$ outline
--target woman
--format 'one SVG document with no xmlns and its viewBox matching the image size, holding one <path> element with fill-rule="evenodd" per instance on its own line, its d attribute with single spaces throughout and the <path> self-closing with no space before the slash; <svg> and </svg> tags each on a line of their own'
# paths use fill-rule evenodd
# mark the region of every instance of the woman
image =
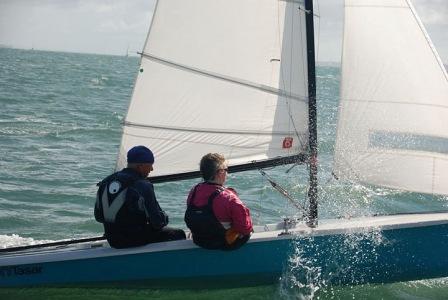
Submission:
<svg viewBox="0 0 448 300">
<path fill-rule="evenodd" d="M 245 206 L 239 198 L 235 190 L 224 187 L 227 177 L 227 165 L 223 155 L 215 153 L 210 153 L 201 158 L 200 164 L 200 169 L 204 182 L 200 183 L 192 188 L 187 199 L 187 210 L 185 214 L 185 222 L 192 232 L 193 240 L 196 244 L 204 248 L 213 249 L 233 250 L 238 248 L 248 241 L 253 230 L 249 209 Z"/>
</svg>

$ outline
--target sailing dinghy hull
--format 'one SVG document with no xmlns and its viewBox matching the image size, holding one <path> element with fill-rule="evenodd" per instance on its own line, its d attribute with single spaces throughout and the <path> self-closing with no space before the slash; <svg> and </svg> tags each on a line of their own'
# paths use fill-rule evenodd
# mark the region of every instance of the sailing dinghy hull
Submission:
<svg viewBox="0 0 448 300">
<path fill-rule="evenodd" d="M 196 247 L 191 240 L 168 242 L 127 249 L 112 249 L 104 242 L 93 242 L 27 251 L 0 254 L 0 287 L 39 286 L 74 286 L 113 284 L 180 287 L 210 282 L 220 285 L 228 284 L 247 285 L 278 282 L 281 276 L 286 280 L 292 276 L 297 280 L 316 280 L 333 284 L 382 283 L 448 276 L 448 213 L 435 213 L 373 217 L 360 219 L 346 219 L 322 221 L 317 228 L 312 229 L 300 224 L 288 230 L 288 234 L 283 234 L 282 224 L 260 227 L 247 244 L 237 251 L 212 251 Z"/>
</svg>

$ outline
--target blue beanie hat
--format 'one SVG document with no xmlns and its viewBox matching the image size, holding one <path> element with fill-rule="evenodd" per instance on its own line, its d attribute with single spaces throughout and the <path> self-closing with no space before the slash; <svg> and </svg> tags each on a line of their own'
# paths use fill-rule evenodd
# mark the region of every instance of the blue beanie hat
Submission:
<svg viewBox="0 0 448 300">
<path fill-rule="evenodd" d="M 130 163 L 148 163 L 153 164 L 154 162 L 154 156 L 151 150 L 144 146 L 135 146 L 128 151 L 127 156 L 127 162 Z"/>
</svg>

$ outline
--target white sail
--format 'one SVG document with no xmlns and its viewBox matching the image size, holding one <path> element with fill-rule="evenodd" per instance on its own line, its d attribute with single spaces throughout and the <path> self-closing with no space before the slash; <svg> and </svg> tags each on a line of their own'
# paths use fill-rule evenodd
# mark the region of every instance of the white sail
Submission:
<svg viewBox="0 0 448 300">
<path fill-rule="evenodd" d="M 125 121 L 117 168 L 123 167 L 126 162 L 126 153 L 133 145 L 147 145 L 155 154 L 155 176 L 197 171 L 200 158 L 206 153 L 215 152 L 224 154 L 231 166 L 281 157 L 288 157 L 303 152 L 307 147 L 308 133 L 307 72 L 305 14 L 302 1 L 252 0 L 164 0 L 157 3 L 141 62 L 141 71 L 137 78 L 132 98 Z"/>
<path fill-rule="evenodd" d="M 347 178 L 371 184 L 425 193 L 448 194 L 448 77 L 439 57 L 415 11 L 410 2 L 405 0 L 345 0 L 345 19 L 343 49 L 341 95 L 335 157 L 335 175 L 341 178 Z"/>
</svg>

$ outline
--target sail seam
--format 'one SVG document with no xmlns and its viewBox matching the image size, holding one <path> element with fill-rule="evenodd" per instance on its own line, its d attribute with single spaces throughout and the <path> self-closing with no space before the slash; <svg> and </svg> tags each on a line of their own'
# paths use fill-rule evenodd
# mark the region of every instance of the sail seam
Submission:
<svg viewBox="0 0 448 300">
<path fill-rule="evenodd" d="M 267 132 L 255 131 L 231 130 L 215 130 L 211 129 L 191 128 L 178 127 L 160 126 L 141 124 L 124 121 L 124 126 L 143 128 L 159 129 L 166 130 L 175 131 L 190 132 L 205 133 L 228 134 L 232 134 L 255 135 L 278 135 L 280 136 L 291 135 L 291 132 L 283 131 L 276 131 L 272 132 L 272 131 Z"/>
<path fill-rule="evenodd" d="M 171 67 L 185 71 L 187 71 L 204 76 L 236 84 L 255 89 L 274 95 L 291 99 L 298 101 L 307 102 L 307 97 L 305 97 L 288 92 L 284 90 L 274 88 L 266 85 L 254 83 L 249 81 L 218 74 L 211 72 L 188 66 L 177 63 L 164 59 L 155 56 L 147 53 L 139 53 L 143 57 L 147 58 L 152 61 Z"/>
<path fill-rule="evenodd" d="M 206 141 L 194 141 L 185 139 L 185 140 L 181 139 L 167 138 L 156 137 L 144 136 L 136 134 L 125 133 L 125 135 L 134 137 L 150 139 L 162 141 L 177 142 L 187 143 L 194 144 L 208 145 L 221 146 L 225 146 L 230 148 L 247 149 L 258 149 L 263 150 L 266 148 L 263 144 L 255 145 L 251 144 L 253 145 L 244 146 L 232 144 L 232 145 L 220 143 L 214 143 Z M 299 149 L 305 148 L 303 143 L 299 140 L 300 142 Z"/>
<path fill-rule="evenodd" d="M 345 5 L 345 7 L 360 7 L 365 8 L 363 7 L 370 8 L 391 8 L 404 9 L 408 9 L 408 7 L 404 6 L 397 6 L 379 5 L 355 5 L 351 4 L 353 5 Z"/>
<path fill-rule="evenodd" d="M 448 105 L 435 104 L 425 103 L 408 102 L 388 101 L 373 100 L 359 99 L 344 99 L 346 98 L 342 99 L 347 102 L 354 102 L 373 103 L 377 103 L 396 104 L 411 105 L 426 106 L 433 107 L 444 108 L 448 109 Z"/>
</svg>

